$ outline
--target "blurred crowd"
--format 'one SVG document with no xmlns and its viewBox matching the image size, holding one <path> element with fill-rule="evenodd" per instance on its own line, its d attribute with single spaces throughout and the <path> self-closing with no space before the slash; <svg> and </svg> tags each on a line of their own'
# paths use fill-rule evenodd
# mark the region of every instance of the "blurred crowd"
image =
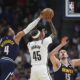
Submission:
<svg viewBox="0 0 80 80">
<path fill-rule="evenodd" d="M 48 0 L 0 0 L 0 25 L 5 24 L 3 25 L 7 25 L 7 24 L 13 28 L 16 33 L 21 30 L 25 28 L 25 26 L 26 26 L 37 17 L 42 9 L 46 7 L 50 7 L 48 5 Z M 27 47 L 27 42 L 31 39 L 27 39 L 27 37 L 25 37 L 21 40 L 20 45 L 20 51 L 19 55 L 16 59 L 15 61 L 17 65 L 17 67 L 14 72 L 18 80 L 29 80 L 30 74 L 31 65 L 30 64 L 30 57 Z M 80 33 L 79 35 L 80 31 L 80 23 L 79 25 L 78 23 L 74 25 L 73 30 L 74 31 L 70 38 L 70 41 L 68 49 L 67 48 L 70 58 L 72 59 L 76 58 L 80 58 Z M 40 23 L 44 25 L 42 26 L 48 26 L 44 28 L 49 29 L 49 27 L 45 21 L 43 21 Z M 50 72 L 52 75 L 53 77 L 53 74 L 50 61 L 49 62 Z M 76 76 L 78 76 L 77 79 L 80 76 L 79 69 L 78 67 L 76 70 L 78 72 Z M 50 46 L 49 48 L 53 49 L 54 45 Z M 59 41 L 55 41 L 55 46 L 57 42 L 58 45 L 59 43 Z M 59 35 L 58 37 L 60 38 Z M 67 30 L 66 32 L 68 32 Z M 49 32 L 48 34 L 50 34 Z M 60 34 L 59 32 L 58 34 Z"/>
</svg>

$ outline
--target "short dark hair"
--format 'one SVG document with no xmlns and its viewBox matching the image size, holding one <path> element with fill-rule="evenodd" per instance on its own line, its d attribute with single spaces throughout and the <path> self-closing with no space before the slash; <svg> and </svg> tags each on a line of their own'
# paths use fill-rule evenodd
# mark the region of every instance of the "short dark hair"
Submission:
<svg viewBox="0 0 80 80">
<path fill-rule="evenodd" d="M 9 30 L 9 26 L 8 25 L 6 26 L 1 26 L 0 32 L 0 36 L 3 37 L 8 35 Z"/>
<path fill-rule="evenodd" d="M 47 28 L 42 24 L 38 24 L 36 28 L 41 31 L 43 30 L 41 29 Z"/>
<path fill-rule="evenodd" d="M 31 36 L 36 36 L 38 32 L 38 29 L 33 30 L 31 32 Z"/>
</svg>

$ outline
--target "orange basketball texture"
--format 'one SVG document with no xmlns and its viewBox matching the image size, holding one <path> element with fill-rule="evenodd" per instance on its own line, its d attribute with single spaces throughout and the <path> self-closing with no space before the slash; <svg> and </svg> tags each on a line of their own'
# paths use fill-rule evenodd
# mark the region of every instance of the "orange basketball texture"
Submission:
<svg viewBox="0 0 80 80">
<path fill-rule="evenodd" d="M 42 15 L 43 15 L 45 19 L 52 19 L 54 15 L 54 11 L 50 8 L 45 8 L 44 10 L 43 8 Z"/>
</svg>

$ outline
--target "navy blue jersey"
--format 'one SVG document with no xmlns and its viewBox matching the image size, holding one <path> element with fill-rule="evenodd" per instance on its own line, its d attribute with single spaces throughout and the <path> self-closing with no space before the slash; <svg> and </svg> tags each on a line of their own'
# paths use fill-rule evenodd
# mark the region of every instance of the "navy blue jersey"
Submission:
<svg viewBox="0 0 80 80">
<path fill-rule="evenodd" d="M 18 55 L 19 51 L 18 53 L 19 49 L 19 47 L 15 42 L 12 36 L 6 36 L 2 38 L 1 37 L 0 44 L 0 57 L 8 57 L 14 60 L 15 60 Z"/>
<path fill-rule="evenodd" d="M 69 65 L 66 67 L 65 65 L 61 64 L 61 67 L 57 70 L 59 71 L 54 72 L 54 79 L 57 80 L 75 80 L 75 76 L 74 78 L 75 73 L 74 68 L 70 65 Z"/>
</svg>

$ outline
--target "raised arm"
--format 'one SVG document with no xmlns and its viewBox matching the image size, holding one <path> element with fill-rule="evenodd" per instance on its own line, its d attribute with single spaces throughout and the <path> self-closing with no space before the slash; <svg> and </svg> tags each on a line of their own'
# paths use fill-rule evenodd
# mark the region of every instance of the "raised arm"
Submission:
<svg viewBox="0 0 80 80">
<path fill-rule="evenodd" d="M 38 23 L 41 19 L 43 17 L 40 16 L 32 22 L 22 31 L 18 32 L 16 36 L 15 37 L 15 41 L 18 45 L 22 37 L 28 33 L 30 32 L 28 31 L 30 31 L 34 28 L 35 28 Z"/>
<path fill-rule="evenodd" d="M 49 22 L 48 20 L 52 33 L 50 36 L 52 37 L 52 39 L 57 36 L 57 31 L 51 19 Z"/>
<path fill-rule="evenodd" d="M 50 58 L 51 62 L 52 63 L 54 67 L 53 66 L 53 70 L 55 70 L 59 68 L 60 62 L 58 59 L 55 55 L 58 54 L 59 50 L 63 47 L 68 44 L 68 37 L 63 37 L 60 44 L 55 48 L 54 48 L 50 54 Z"/>
<path fill-rule="evenodd" d="M 49 9 L 50 13 L 51 11 L 50 16 L 47 15 L 46 19 L 48 22 L 50 26 L 52 34 L 51 33 L 51 37 L 53 40 L 56 35 L 57 37 L 57 32 L 55 27 L 52 21 L 52 19 L 54 16 L 54 10 L 53 9 Z"/>
<path fill-rule="evenodd" d="M 80 67 L 80 59 L 73 59 L 72 62 L 73 66 L 78 67 Z"/>
<path fill-rule="evenodd" d="M 41 11 L 41 12 L 39 17 L 31 23 L 22 31 L 18 32 L 16 36 L 15 37 L 15 41 L 18 45 L 22 37 L 28 33 L 30 32 L 28 31 L 30 31 L 34 28 L 35 28 L 38 23 L 41 19 L 48 19 L 47 15 L 46 15 L 47 13 L 49 17 L 51 12 L 46 9 L 48 8 L 44 9 Z"/>
</svg>

